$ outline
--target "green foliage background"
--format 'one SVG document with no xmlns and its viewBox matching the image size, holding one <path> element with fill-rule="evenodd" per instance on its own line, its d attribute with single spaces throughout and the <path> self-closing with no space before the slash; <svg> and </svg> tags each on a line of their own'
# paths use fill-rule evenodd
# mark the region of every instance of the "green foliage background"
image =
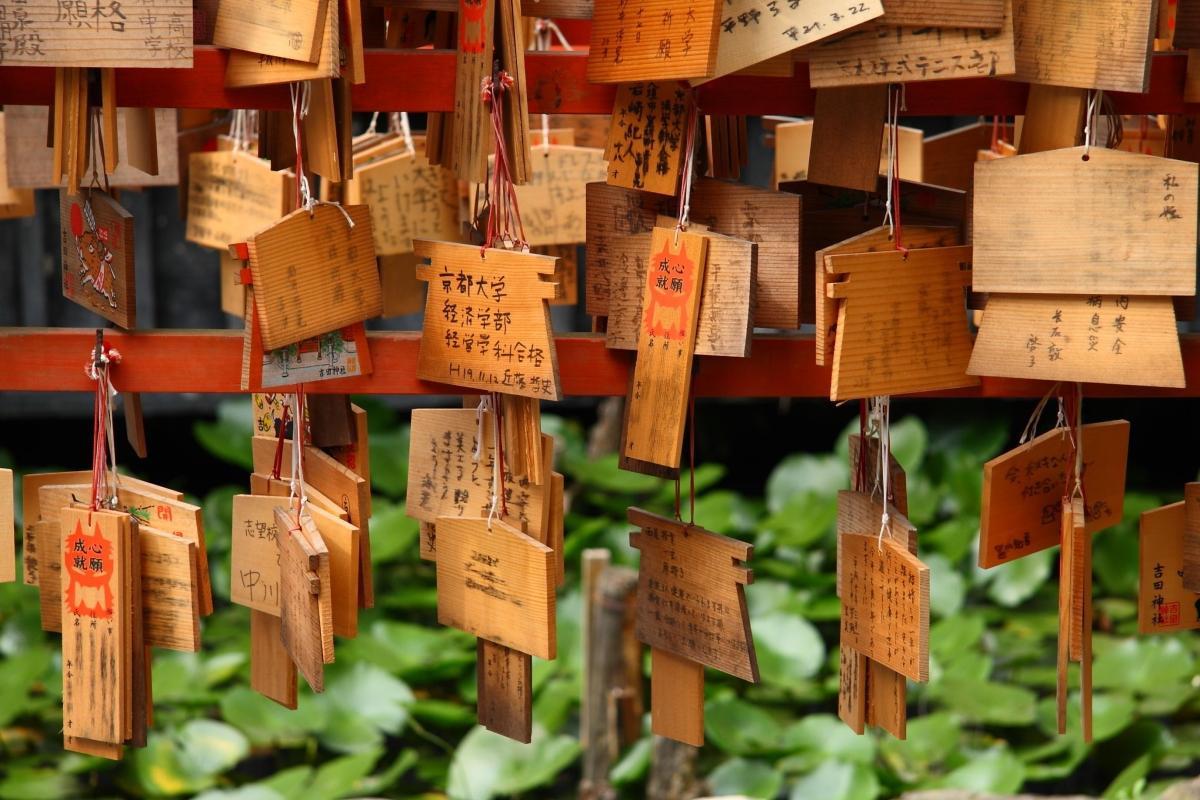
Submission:
<svg viewBox="0 0 1200 800">
<path fill-rule="evenodd" d="M 1200 751 L 1198 638 L 1136 636 L 1137 518 L 1140 512 L 1177 498 L 1130 489 L 1122 524 L 1095 537 L 1095 744 L 1081 742 L 1076 702 L 1067 737 L 1054 734 L 1054 657 L 1057 629 L 1054 551 L 1042 552 L 985 572 L 974 567 L 983 462 L 1009 446 L 1007 425 L 999 420 L 931 431 L 913 416 L 893 424 L 893 451 L 908 472 L 910 518 L 920 528 L 921 556 L 931 569 L 931 681 L 910 687 L 908 740 L 854 735 L 836 719 L 838 602 L 834 593 L 836 491 L 849 486 L 845 431 L 833 453 L 792 455 L 774 467 L 761 498 L 723 489 L 724 466 L 704 463 L 697 473 L 696 523 L 755 543 L 755 582 L 747 592 L 762 678 L 755 687 L 709 670 L 706 709 L 707 744 L 699 761 L 712 793 L 799 800 L 875 800 L 915 788 L 953 787 L 996 792 L 1071 790 L 1118 798 L 1155 797 L 1175 776 L 1193 773 Z M 200 796 L 204 800 L 368 797 L 571 797 L 579 780 L 578 706 L 581 693 L 579 555 L 585 547 L 608 547 L 617 563 L 635 563 L 624 516 L 631 503 L 669 514 L 675 496 L 672 483 L 618 470 L 615 457 L 587 460 L 582 429 L 574 422 L 544 415 L 574 499 L 566 523 L 567 588 L 559 595 L 559 659 L 534 664 L 535 743 L 521 746 L 474 726 L 474 639 L 437 625 L 434 569 L 417 558 L 417 525 L 404 514 L 409 429 L 394 412 L 369 400 L 374 506 L 371 528 L 378 606 L 363 615 L 357 640 L 339 640 L 323 696 L 301 689 L 300 708 L 290 713 L 248 689 L 248 613 L 228 603 L 231 499 L 243 486 L 219 487 L 202 498 L 218 611 L 205 622 L 201 654 L 154 654 L 154 724 L 149 745 L 116 764 L 61 751 L 59 638 L 40 631 L 36 589 L 19 584 L 0 585 L 0 798 Z M 209 452 L 250 471 L 248 403 L 241 400 L 223 405 L 217 420 L 195 423 L 195 439 Z M 610 776 L 624 797 L 641 797 L 651 749 L 646 736 L 626 752 Z"/>
</svg>

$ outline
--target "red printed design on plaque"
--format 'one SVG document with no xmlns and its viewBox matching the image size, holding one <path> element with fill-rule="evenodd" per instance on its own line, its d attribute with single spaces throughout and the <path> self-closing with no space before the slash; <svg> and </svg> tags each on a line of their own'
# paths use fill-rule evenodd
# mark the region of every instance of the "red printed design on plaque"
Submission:
<svg viewBox="0 0 1200 800">
<path fill-rule="evenodd" d="M 648 271 L 646 289 L 648 301 L 643 322 L 645 332 L 652 336 L 661 336 L 669 340 L 684 337 L 689 329 L 688 304 L 694 293 L 693 285 L 697 278 L 696 262 L 688 256 L 685 243 L 678 253 L 671 253 L 669 244 L 664 241 L 664 247 L 654 258 Z"/>
<path fill-rule="evenodd" d="M 85 533 L 82 523 L 77 523 L 74 532 L 65 539 L 63 567 L 69 578 L 68 589 L 63 598 L 68 610 L 76 615 L 102 619 L 112 618 L 114 601 L 111 583 L 113 574 L 113 555 L 110 542 L 102 535 L 98 523 L 90 535 Z"/>
<path fill-rule="evenodd" d="M 462 0 L 459 4 L 460 12 L 463 16 L 463 23 L 459 25 L 460 33 L 459 49 L 462 53 L 484 53 L 484 34 L 486 27 L 484 23 L 484 14 L 489 5 L 483 0 Z"/>
<path fill-rule="evenodd" d="M 72 201 L 70 207 L 70 224 L 80 265 L 76 276 L 63 276 L 68 280 L 77 279 L 81 287 L 86 287 L 98 294 L 113 308 L 117 308 L 116 289 L 116 273 L 113 262 L 114 254 L 109 242 L 122 240 L 122 236 L 119 230 L 111 234 L 108 226 L 98 225 L 90 207 L 77 201 Z M 112 226 L 119 226 L 120 222 L 112 222 Z"/>
</svg>

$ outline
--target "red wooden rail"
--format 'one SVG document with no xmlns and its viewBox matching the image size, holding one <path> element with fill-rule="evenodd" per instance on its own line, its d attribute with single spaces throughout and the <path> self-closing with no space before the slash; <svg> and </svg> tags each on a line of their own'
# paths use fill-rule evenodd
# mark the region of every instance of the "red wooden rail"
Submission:
<svg viewBox="0 0 1200 800">
<path fill-rule="evenodd" d="M 197 45 L 192 69 L 119 69 L 116 73 L 118 104 L 124 106 L 198 108 L 288 108 L 287 86 L 228 89 L 224 88 L 225 50 Z M 367 83 L 354 87 L 353 106 L 358 111 L 450 111 L 453 105 L 454 51 L 418 50 L 368 50 L 366 56 Z M 589 84 L 586 77 L 586 51 L 527 53 L 527 74 L 531 112 L 610 114 L 615 91 L 612 85 Z M 707 113 L 756 115 L 773 114 L 794 116 L 812 114 L 813 90 L 808 86 L 807 63 L 798 63 L 793 78 L 726 76 L 701 87 L 698 94 L 700 107 Z M 999 77 L 911 83 L 907 85 L 907 115 L 1012 115 L 1024 113 L 1028 85 Z M 1160 53 L 1153 57 L 1149 92 L 1145 94 L 1110 93 L 1119 112 L 1126 114 L 1200 113 L 1200 105 L 1183 102 L 1187 55 L 1180 53 Z M 53 68 L 0 66 L 0 104 L 50 105 L 53 97 Z"/>
<path fill-rule="evenodd" d="M 113 382 L 119 390 L 171 393 L 239 393 L 242 335 L 239 331 L 150 331 L 131 333 L 106 330 L 106 342 L 120 350 L 123 361 L 113 369 Z M 694 390 L 701 397 L 828 397 L 829 369 L 814 365 L 814 345 L 811 335 L 755 336 L 750 358 L 700 357 Z M 95 342 L 94 329 L 0 328 L 0 391 L 90 391 L 94 386 L 83 371 Z M 464 390 L 424 381 L 415 377 L 420 334 L 416 332 L 376 332 L 368 335 L 375 372 L 370 377 L 306 385 L 309 391 L 397 395 L 461 394 Z M 578 334 L 557 336 L 557 352 L 562 389 L 567 396 L 625 395 L 633 353 L 606 349 L 602 335 Z M 1084 392 L 1091 397 L 1200 397 L 1200 333 L 1181 337 L 1188 388 L 1178 389 L 1100 385 L 1088 386 Z M 1046 382 L 986 378 L 980 387 L 936 394 L 947 397 L 1036 398 L 1046 393 Z"/>
</svg>

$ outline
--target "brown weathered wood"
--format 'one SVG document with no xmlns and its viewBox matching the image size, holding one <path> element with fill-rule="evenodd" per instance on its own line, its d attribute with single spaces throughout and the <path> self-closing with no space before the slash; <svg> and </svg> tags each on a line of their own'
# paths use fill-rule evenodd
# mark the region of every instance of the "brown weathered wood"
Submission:
<svg viewBox="0 0 1200 800">
<path fill-rule="evenodd" d="M 682 80 L 712 76 L 716 67 L 718 27 L 722 12 L 722 3 L 711 0 L 692 0 L 685 6 L 673 4 L 671 0 L 639 0 L 631 6 L 614 0 L 599 0 L 594 7 L 588 64 L 588 81 L 595 83 L 624 83 L 641 80 Z"/>
<path fill-rule="evenodd" d="M 807 177 L 811 182 L 867 191 L 874 190 L 878 179 L 879 147 L 887 114 L 888 88 L 882 85 L 819 89 L 816 93 L 812 137 Z"/>
<path fill-rule="evenodd" d="M 80 194 L 60 193 L 61 280 L 63 296 L 123 328 L 136 328 L 134 217 L 109 195 L 97 189 L 86 189 Z"/>
<path fill-rule="evenodd" d="M 136 6 L 109 5 L 63 4 L 54 0 L 29 0 L 10 10 L 19 28 L 9 34 L 3 63 L 18 66 L 188 68 L 193 66 L 193 5 L 187 0 L 149 0 Z"/>
<path fill-rule="evenodd" d="M 295 664 L 282 644 L 281 620 L 278 616 L 251 609 L 250 614 L 250 644 L 251 688 L 286 708 L 293 709 L 297 708 L 297 672 Z"/>
<path fill-rule="evenodd" d="M 486 157 L 491 128 L 489 107 L 481 98 L 481 83 L 492 76 L 494 29 L 496 15 L 495 0 L 459 0 L 457 17 L 458 35 L 451 167 L 460 179 L 478 183 L 486 178 Z"/>
<path fill-rule="evenodd" d="M 294 514 L 279 507 L 276 511 L 276 526 L 279 531 L 280 569 L 280 603 L 281 639 L 285 649 L 314 692 L 321 692 L 324 688 L 324 666 L 326 662 L 325 625 L 322 619 L 324 612 L 321 595 L 328 590 L 322 583 L 321 567 L 322 553 L 309 538 Z M 325 557 L 325 575 L 328 571 L 326 552 Z"/>
<path fill-rule="evenodd" d="M 999 30 L 1003 24 L 1005 4 L 1003 0 L 884 0 L 884 22 L 897 25 L 944 27 L 967 27 L 988 30 Z"/>
<path fill-rule="evenodd" d="M 1060 543 L 1059 500 L 1074 488 L 1074 468 L 1073 435 L 1062 427 L 1049 431 L 991 460 L 984 465 L 984 481 L 980 520 L 979 566 L 987 568 Z M 1129 438 L 1129 423 L 1122 420 L 1082 425 L 1084 465 L 1083 490 L 1087 503 L 1085 510 L 1086 528 L 1089 534 L 1103 530 L 1121 521 L 1124 505 L 1125 469 Z"/>
<path fill-rule="evenodd" d="M 653 734 L 698 747 L 704 745 L 704 666 L 667 650 L 651 647 L 651 730 Z"/>
<path fill-rule="evenodd" d="M 198 564 L 196 544 L 146 525 L 137 525 L 138 535 L 143 640 L 146 647 L 159 647 L 187 652 L 198 652 L 200 647 L 200 595 L 197 584 Z"/>
<path fill-rule="evenodd" d="M 219 0 L 212 41 L 217 46 L 293 60 L 316 62 L 319 57 L 328 5 L 337 5 L 338 0 L 292 0 L 286 6 L 257 0 Z"/>
<path fill-rule="evenodd" d="M 514 649 L 480 638 L 477 643 L 477 717 L 479 724 L 492 731 L 523 743 L 530 743 L 532 735 L 532 661 L 529 655 Z"/>
<path fill-rule="evenodd" d="M 1194 592 L 1200 592 L 1200 483 L 1192 482 L 1184 486 L 1184 524 L 1182 560 L 1183 564 L 1182 584 L 1185 589 Z"/>
<path fill-rule="evenodd" d="M 1062 148 L 1071 148 L 1080 144 L 1087 103 L 1087 91 L 1082 89 L 1047 85 L 1034 83 L 1030 85 L 1029 94 L 1018 147 L 1021 155 Z"/>
<path fill-rule="evenodd" d="M 228 245 L 246 240 L 257 231 L 265 228 L 280 219 L 287 211 L 292 193 L 292 181 L 288 174 L 273 172 L 268 162 L 242 151 L 194 152 L 189 159 L 188 209 L 186 237 L 189 241 L 223 251 Z"/>
</svg>

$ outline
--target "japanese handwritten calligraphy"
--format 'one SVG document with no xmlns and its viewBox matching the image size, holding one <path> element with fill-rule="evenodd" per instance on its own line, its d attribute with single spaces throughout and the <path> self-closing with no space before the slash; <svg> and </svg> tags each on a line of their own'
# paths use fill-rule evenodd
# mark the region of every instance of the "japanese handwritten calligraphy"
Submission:
<svg viewBox="0 0 1200 800">
<path fill-rule="evenodd" d="M 1137 385 L 1182 387 L 1185 379 L 1172 298 L 1119 295 L 1043 295 L 991 294 L 971 357 L 968 374 Z"/>
<path fill-rule="evenodd" d="M 0 65 L 103 67 L 188 68 L 192 66 L 193 17 L 191 3 L 186 0 L 1 0 L 0 5 Z"/>
<path fill-rule="evenodd" d="M 909 82 L 971 77 L 991 77 L 1014 74 L 1015 67 L 1012 0 L 1006 0 L 1004 25 L 999 31 L 974 28 L 913 27 L 887 25 L 857 29 L 844 35 L 809 46 L 804 51 L 809 57 L 811 85 L 816 88 L 835 86 Z"/>
<path fill-rule="evenodd" d="M 1144 512 L 1140 516 L 1139 541 L 1138 627 L 1140 633 L 1156 633 L 1200 629 L 1200 594 L 1187 590 L 1183 584 L 1185 509 L 1181 501 Z"/>
<path fill-rule="evenodd" d="M 411 253 L 413 238 L 452 239 L 458 235 L 458 198 L 457 183 L 453 174 L 445 168 L 431 164 L 414 153 L 402 153 L 355 167 L 353 178 L 346 183 L 344 201 L 352 204 L 365 203 L 370 209 L 376 254 L 389 255 Z"/>
<path fill-rule="evenodd" d="M 624 85 L 618 89 L 605 154 L 609 162 L 607 180 L 608 184 L 673 196 L 678 185 L 686 141 L 687 129 L 692 113 L 692 97 L 684 88 L 672 83 L 647 82 Z"/>
<path fill-rule="evenodd" d="M 192 154 L 189 159 L 188 190 L 187 241 L 223 251 L 231 244 L 244 241 L 254 233 L 274 223 L 287 212 L 292 192 L 292 179 L 288 173 L 272 171 L 268 162 L 245 152 L 229 150 Z"/>
<path fill-rule="evenodd" d="M 617 83 L 648 80 L 679 80 L 712 76 L 717 58 L 717 16 L 722 3 L 718 0 L 599 0 L 595 5 L 588 63 L 588 80 L 598 83 Z"/>
<path fill-rule="evenodd" d="M 527 242 L 532 246 L 581 243 L 585 241 L 585 191 L 587 183 L 604 180 L 607 172 L 602 149 L 551 145 L 549 147 L 535 146 L 530 155 L 531 174 L 529 183 L 516 186 L 516 193 Z"/>
<path fill-rule="evenodd" d="M 417 278 L 429 283 L 417 373 L 419 377 L 443 383 L 538 398 L 559 399 L 556 355 L 552 339 L 547 302 L 554 294 L 554 284 L 543 278 L 553 275 L 555 259 L 527 253 L 442 242 L 418 240 L 414 243 L 417 257 L 428 258 L 431 263 L 417 266 Z"/>
</svg>

